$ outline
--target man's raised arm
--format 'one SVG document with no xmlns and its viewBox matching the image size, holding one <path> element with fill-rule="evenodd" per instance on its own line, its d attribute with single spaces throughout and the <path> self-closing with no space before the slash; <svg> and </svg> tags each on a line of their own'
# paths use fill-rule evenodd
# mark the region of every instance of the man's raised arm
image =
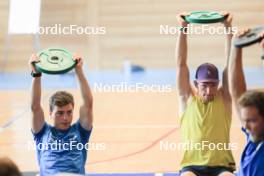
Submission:
<svg viewBox="0 0 264 176">
<path fill-rule="evenodd" d="M 236 110 L 238 114 L 238 106 L 237 102 L 240 96 L 245 92 L 246 92 L 246 85 L 245 78 L 243 70 L 242 55 L 242 48 L 235 47 L 233 44 L 232 48 L 231 57 L 230 57 L 228 70 L 229 74 L 229 90 L 231 95 L 232 101 L 236 109 Z M 236 36 L 234 37 L 238 37 L 244 34 L 246 32 L 244 31 L 242 32 L 241 32 Z"/>
<path fill-rule="evenodd" d="M 183 29 L 179 34 L 176 45 L 176 51 L 175 55 L 176 61 L 176 85 L 177 93 L 179 100 L 179 114 L 182 114 L 186 107 L 187 101 L 188 99 L 191 94 L 191 88 L 189 74 L 189 70 L 187 64 L 187 34 L 184 34 L 184 28 L 187 29 L 187 22 L 184 21 L 184 15 L 180 14 L 179 16 L 178 14 L 178 19 L 179 23 Z"/>
<path fill-rule="evenodd" d="M 82 98 L 83 100 L 83 104 L 80 109 L 80 122 L 83 128 L 87 130 L 91 130 L 93 122 L 93 98 L 92 93 L 87 80 L 84 75 L 82 67 L 83 65 L 83 61 L 81 57 L 75 55 L 74 58 L 77 62 L 76 68 L 75 69 L 78 79 L 81 91 Z"/>
<path fill-rule="evenodd" d="M 31 94 L 31 102 L 30 107 L 31 105 L 32 119 L 32 130 L 34 133 L 38 133 L 42 128 L 44 124 L 45 121 L 44 114 L 43 110 L 41 106 L 41 78 L 34 65 L 34 63 L 38 61 L 38 60 L 37 56 L 33 54 L 30 59 L 29 62 L 30 67 L 32 72 L 33 80 L 32 79 Z"/>
</svg>

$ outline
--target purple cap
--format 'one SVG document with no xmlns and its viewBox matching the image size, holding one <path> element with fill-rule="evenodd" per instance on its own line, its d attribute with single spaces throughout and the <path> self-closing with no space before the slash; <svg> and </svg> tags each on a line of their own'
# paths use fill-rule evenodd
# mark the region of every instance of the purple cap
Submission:
<svg viewBox="0 0 264 176">
<path fill-rule="evenodd" d="M 219 79 L 218 70 L 216 66 L 212 64 L 209 63 L 205 63 L 201 65 L 197 68 L 195 78 L 197 82 L 219 82 Z"/>
</svg>

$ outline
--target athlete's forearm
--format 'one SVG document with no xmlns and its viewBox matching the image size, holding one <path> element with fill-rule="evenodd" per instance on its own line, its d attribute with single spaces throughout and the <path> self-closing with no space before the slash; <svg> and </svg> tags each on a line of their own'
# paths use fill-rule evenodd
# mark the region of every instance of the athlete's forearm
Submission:
<svg viewBox="0 0 264 176">
<path fill-rule="evenodd" d="M 226 93 L 227 91 L 229 95 L 228 77 L 229 73 L 228 72 L 228 68 L 230 57 L 231 48 L 232 42 L 232 36 L 234 35 L 230 34 L 227 34 L 226 36 L 225 51 L 226 62 L 225 66 L 223 70 L 222 81 L 223 88 Z"/>
<path fill-rule="evenodd" d="M 229 85 L 230 93 L 232 97 L 235 101 L 246 91 L 246 87 L 245 78 L 243 70 L 242 55 L 242 49 L 237 47 L 233 46 L 229 64 L 229 70 L 228 68 L 229 74 Z"/>
<path fill-rule="evenodd" d="M 91 90 L 89 85 L 87 79 L 86 79 L 82 69 L 76 69 L 76 72 L 77 76 L 80 86 L 82 96 L 84 103 L 85 106 L 89 108 L 91 108 L 93 103 L 93 98 Z"/>
<path fill-rule="evenodd" d="M 178 37 L 176 45 L 176 49 L 174 50 L 176 50 L 175 55 L 177 67 L 183 66 L 187 65 L 187 35 L 182 32 L 180 32 Z"/>
<path fill-rule="evenodd" d="M 33 78 L 32 82 L 31 91 L 31 108 L 32 110 L 36 110 L 41 108 L 41 78 L 39 77 L 35 77 L 37 78 Z"/>
</svg>

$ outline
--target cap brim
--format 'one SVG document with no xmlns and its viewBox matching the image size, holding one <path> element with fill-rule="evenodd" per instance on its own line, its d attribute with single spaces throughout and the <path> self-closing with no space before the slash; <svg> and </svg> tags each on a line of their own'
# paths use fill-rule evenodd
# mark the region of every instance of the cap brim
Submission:
<svg viewBox="0 0 264 176">
<path fill-rule="evenodd" d="M 220 81 L 217 79 L 204 79 L 200 80 L 195 80 L 200 83 L 209 82 L 218 83 Z"/>
</svg>

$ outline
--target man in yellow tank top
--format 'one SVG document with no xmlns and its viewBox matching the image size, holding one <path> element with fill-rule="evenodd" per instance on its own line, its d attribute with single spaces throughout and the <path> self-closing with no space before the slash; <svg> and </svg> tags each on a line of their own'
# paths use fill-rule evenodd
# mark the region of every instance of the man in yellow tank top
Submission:
<svg viewBox="0 0 264 176">
<path fill-rule="evenodd" d="M 228 88 L 228 79 L 227 68 L 226 66 L 223 72 L 222 81 L 220 81 L 217 67 L 209 63 L 202 64 L 197 68 L 193 87 L 190 83 L 189 72 L 187 64 L 187 36 L 186 31 L 182 30 L 179 34 L 176 46 L 176 61 L 177 81 L 176 85 L 179 104 L 180 130 L 182 141 L 185 147 L 183 150 L 183 158 L 181 162 L 181 176 L 232 176 L 235 169 L 235 164 L 231 150 L 236 147 L 229 142 L 230 134 L 232 107 L 231 97 Z M 232 34 L 227 34 L 226 50 L 227 60 L 227 64 L 229 58 Z M 224 23 L 224 27 L 231 27 L 232 21 L 232 15 L 226 13 L 227 17 Z M 187 27 L 188 25 L 184 19 L 184 15 L 182 14 L 177 17 L 181 27 Z M 211 46 L 206 46 L 204 47 L 208 48 Z"/>
</svg>

